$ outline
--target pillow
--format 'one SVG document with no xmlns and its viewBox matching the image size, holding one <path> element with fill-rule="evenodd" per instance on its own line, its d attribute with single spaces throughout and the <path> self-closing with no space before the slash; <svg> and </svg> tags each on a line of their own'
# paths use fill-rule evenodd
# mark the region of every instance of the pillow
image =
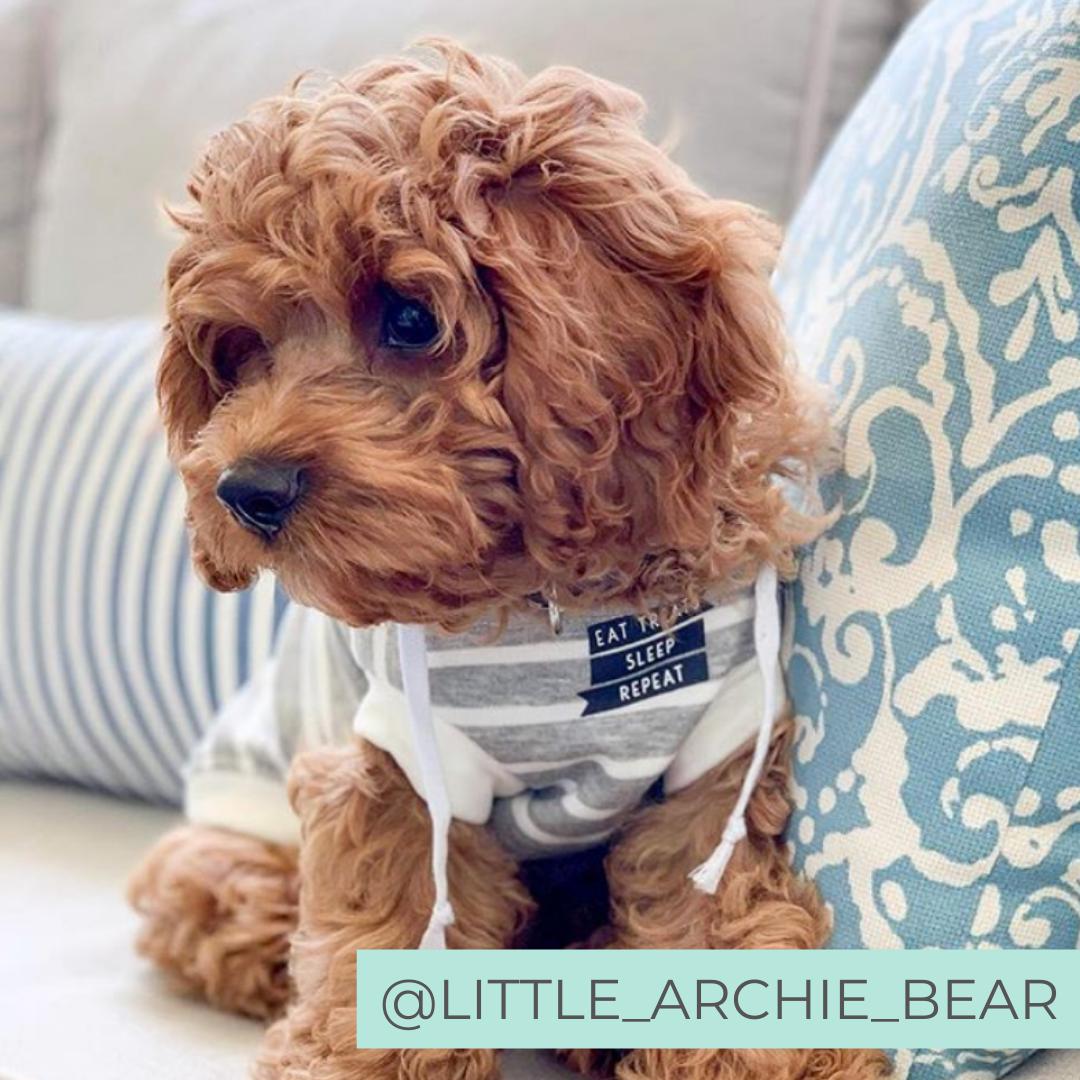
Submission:
<svg viewBox="0 0 1080 1080">
<path fill-rule="evenodd" d="M 281 602 L 267 579 L 251 593 L 223 597 L 202 587 L 190 567 L 183 524 L 184 492 L 166 458 L 153 400 L 153 375 L 160 334 L 143 321 L 70 325 L 22 315 L 0 315 L 0 641 L 0 774 L 45 776 L 159 801 L 179 802 L 182 764 L 218 706 L 268 657 Z"/>
<path fill-rule="evenodd" d="M 19 301 L 23 292 L 27 240 L 40 153 L 46 123 L 45 92 L 49 14 L 42 0 L 0 0 L 0 304 L 13 304 Z"/>
<path fill-rule="evenodd" d="M 164 197 L 180 198 L 197 149 L 215 130 L 241 116 L 255 99 L 281 90 L 298 72 L 313 68 L 342 73 L 430 32 L 456 36 L 478 49 L 504 53 L 530 71 L 552 63 L 575 64 L 639 89 L 649 103 L 653 135 L 680 134 L 677 156 L 710 191 L 755 202 L 786 218 L 822 148 L 884 56 L 899 22 L 896 0 L 778 0 L 756 5 L 697 0 L 591 0 L 381 0 L 81 0 L 61 7 L 55 121 L 44 175 L 41 208 L 34 222 L 28 304 L 53 314 L 81 318 L 155 312 L 166 258 L 173 242 L 158 205 Z M 745 94 L 750 79 L 759 91 Z"/>
<path fill-rule="evenodd" d="M 842 468 L 823 485 L 824 501 L 839 517 L 805 556 L 792 596 L 787 677 L 798 716 L 791 840 L 797 861 L 832 905 L 835 947 L 1074 948 L 1080 943 L 1080 446 L 1079 191 L 1076 168 L 1080 123 L 1080 10 L 1073 0 L 937 0 L 916 19 L 833 146 L 791 228 L 778 279 L 796 349 L 831 389 L 844 442 Z M 988 1080 L 1012 1069 L 1024 1052 L 898 1052 L 898 1075 L 914 1080 Z"/>
</svg>

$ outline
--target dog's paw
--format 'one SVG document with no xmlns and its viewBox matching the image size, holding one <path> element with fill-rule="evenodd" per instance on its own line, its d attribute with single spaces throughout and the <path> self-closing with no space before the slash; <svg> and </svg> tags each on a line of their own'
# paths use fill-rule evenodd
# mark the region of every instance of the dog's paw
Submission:
<svg viewBox="0 0 1080 1080">
<path fill-rule="evenodd" d="M 136 945 L 140 953 L 160 967 L 181 990 L 200 996 L 220 1008 L 263 1019 L 280 1014 L 290 994 L 287 968 L 290 937 L 297 921 L 298 881 L 295 851 L 232 832 L 197 826 L 185 826 L 168 833 L 153 847 L 133 875 L 128 888 L 129 903 L 144 917 Z"/>
<path fill-rule="evenodd" d="M 628 1052 L 615 1067 L 615 1080 L 882 1080 L 890 1075 L 890 1066 L 882 1051 L 849 1049 L 792 1050 L 701 1049 L 641 1049 Z"/>
<path fill-rule="evenodd" d="M 610 1080 L 619 1061 L 625 1052 L 616 1050 L 591 1049 L 556 1050 L 556 1058 L 570 1069 L 593 1080 Z"/>
<path fill-rule="evenodd" d="M 489 1049 L 361 1050 L 354 1047 L 355 1018 L 351 1009 L 332 1008 L 324 1015 L 314 1007 L 301 1002 L 295 1010 L 268 1030 L 252 1075 L 254 1080 L 499 1080 L 499 1052 Z"/>
</svg>

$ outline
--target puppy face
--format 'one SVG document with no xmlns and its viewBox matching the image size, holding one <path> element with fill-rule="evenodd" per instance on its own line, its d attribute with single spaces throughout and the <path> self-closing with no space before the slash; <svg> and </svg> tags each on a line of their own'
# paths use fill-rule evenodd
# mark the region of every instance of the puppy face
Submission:
<svg viewBox="0 0 1080 1080">
<path fill-rule="evenodd" d="M 436 67 L 404 59 L 377 63 L 319 92 L 272 99 L 211 142 L 188 187 L 194 204 L 172 213 L 185 235 L 169 266 L 167 339 L 159 373 L 159 394 L 171 448 L 186 483 L 195 561 L 208 582 L 221 590 L 245 587 L 261 567 L 275 571 L 292 596 L 356 626 L 391 619 L 461 627 L 481 613 L 518 608 L 533 593 L 554 593 L 563 607 L 584 609 L 610 602 L 654 606 L 698 600 L 705 589 L 746 580 L 764 558 L 782 563 L 807 526 L 787 511 L 771 480 L 811 459 L 824 429 L 788 367 L 767 278 L 776 242 L 771 228 L 745 205 L 710 200 L 639 133 L 640 100 L 621 88 L 570 69 L 551 69 L 528 81 L 509 66 L 440 43 Z"/>
</svg>

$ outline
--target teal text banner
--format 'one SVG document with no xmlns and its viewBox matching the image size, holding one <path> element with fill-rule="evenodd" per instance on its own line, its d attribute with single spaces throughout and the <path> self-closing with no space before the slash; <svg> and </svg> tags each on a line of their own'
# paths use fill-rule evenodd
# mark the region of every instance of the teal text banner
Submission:
<svg viewBox="0 0 1080 1080">
<path fill-rule="evenodd" d="M 357 953 L 357 1046 L 364 1048 L 688 1048 L 713 1047 L 1050 1048 L 1080 1048 L 1080 954 L 1074 951 L 1026 950 L 803 951 L 365 950 Z"/>
</svg>

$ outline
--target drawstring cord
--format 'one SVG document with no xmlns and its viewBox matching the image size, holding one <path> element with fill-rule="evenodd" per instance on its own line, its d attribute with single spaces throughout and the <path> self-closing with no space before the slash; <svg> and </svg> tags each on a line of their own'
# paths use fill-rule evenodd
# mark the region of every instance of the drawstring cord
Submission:
<svg viewBox="0 0 1080 1080">
<path fill-rule="evenodd" d="M 708 858 L 689 875 L 698 890 L 708 894 L 714 894 L 737 844 L 747 836 L 746 813 L 750 798 L 761 777 L 770 746 L 777 708 L 777 674 L 780 646 L 780 622 L 777 575 L 774 567 L 765 565 L 759 573 L 755 586 L 754 636 L 756 656 L 762 680 L 763 701 L 761 718 L 753 755 L 740 789 L 739 795 L 726 824 L 721 841 Z"/>
<path fill-rule="evenodd" d="M 404 690 L 421 779 L 432 824 L 432 870 L 435 888 L 435 898 L 429 922 L 420 942 L 419 948 L 446 948 L 446 930 L 454 921 L 454 913 L 449 898 L 447 872 L 451 807 L 439 755 L 431 707 L 424 628 L 404 624 L 398 627 L 398 641 Z M 696 888 L 705 893 L 714 895 L 737 844 L 747 836 L 746 813 L 750 798 L 761 777 L 770 745 L 777 709 L 777 674 L 780 646 L 780 620 L 777 575 L 773 566 L 764 566 L 755 582 L 754 642 L 762 682 L 763 708 L 753 756 L 719 843 L 710 856 L 689 875 Z"/>
<path fill-rule="evenodd" d="M 403 685 L 423 789 L 422 794 L 427 803 L 432 825 L 432 871 L 435 888 L 435 898 L 428 925 L 421 939 L 419 948 L 446 948 L 446 929 L 454 923 L 454 913 L 449 898 L 447 872 L 451 811 L 449 797 L 439 755 L 431 709 L 425 634 L 423 626 L 399 625 L 398 630 L 398 643 Z"/>
</svg>

